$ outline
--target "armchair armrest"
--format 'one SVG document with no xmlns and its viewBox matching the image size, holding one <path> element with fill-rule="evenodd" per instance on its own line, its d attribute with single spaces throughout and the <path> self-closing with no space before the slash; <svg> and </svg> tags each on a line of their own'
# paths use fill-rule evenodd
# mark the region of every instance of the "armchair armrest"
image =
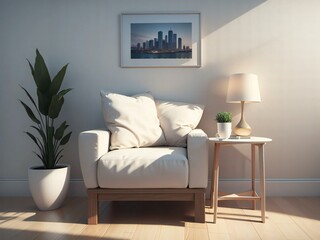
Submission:
<svg viewBox="0 0 320 240">
<path fill-rule="evenodd" d="M 208 178 L 208 136 L 203 130 L 199 129 L 193 129 L 189 134 L 187 140 L 187 149 L 189 165 L 189 188 L 207 188 Z"/>
<path fill-rule="evenodd" d="M 106 130 L 92 130 L 88 131 L 80 132 L 78 141 L 79 147 L 79 154 L 81 170 L 83 175 L 85 186 L 88 188 L 94 188 L 98 187 L 97 178 L 97 162 L 101 156 L 108 152 L 109 146 L 110 132 Z"/>
</svg>

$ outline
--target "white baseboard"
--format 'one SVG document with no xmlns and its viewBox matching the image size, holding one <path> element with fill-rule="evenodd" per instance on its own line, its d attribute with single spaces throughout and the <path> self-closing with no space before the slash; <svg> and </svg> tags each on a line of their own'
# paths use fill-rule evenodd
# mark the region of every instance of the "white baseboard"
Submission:
<svg viewBox="0 0 320 240">
<path fill-rule="evenodd" d="M 320 196 L 320 179 L 266 179 L 266 192 L 267 196 Z M 31 196 L 27 179 L 0 179 L 0 197 L 8 196 Z M 219 191 L 228 193 L 246 191 L 251 188 L 251 181 L 248 179 L 221 179 L 219 182 Z M 69 196 L 86 196 L 86 190 L 82 179 L 71 179 L 69 189 Z M 210 195 L 211 182 L 209 179 L 208 183 L 207 194 L 208 199 Z M 259 191 L 259 182 L 256 182 L 256 187 L 258 193 Z"/>
<path fill-rule="evenodd" d="M 0 197 L 7 197 L 16 196 L 18 197 L 31 196 L 31 192 L 30 192 L 28 184 L 28 180 L 24 179 L 18 179 L 12 180 L 0 179 Z M 84 183 L 82 179 L 72 179 L 70 180 L 69 191 L 69 196 L 86 196 L 86 189 Z"/>
</svg>

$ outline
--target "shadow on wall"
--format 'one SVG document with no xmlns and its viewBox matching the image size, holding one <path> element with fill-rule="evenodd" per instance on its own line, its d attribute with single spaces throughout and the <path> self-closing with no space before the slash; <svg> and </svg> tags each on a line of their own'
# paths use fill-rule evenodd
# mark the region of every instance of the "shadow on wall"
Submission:
<svg viewBox="0 0 320 240">
<path fill-rule="evenodd" d="M 206 94 L 204 94 L 203 98 L 205 106 L 211 106 L 205 109 L 204 114 L 199 126 L 210 126 L 210 128 L 204 130 L 211 136 L 215 135 L 216 131 L 216 127 L 215 114 L 220 111 L 238 112 L 241 108 L 236 104 L 226 104 L 226 98 L 227 88 L 229 75 L 225 74 L 231 69 L 225 69 L 225 66 L 221 65 L 221 60 L 212 62 L 212 58 L 216 59 L 220 56 L 212 56 L 212 52 L 215 52 L 210 44 L 202 44 L 202 58 L 204 66 L 210 64 L 210 71 L 213 75 L 207 79 L 207 84 Z M 262 0 L 258 1 L 246 1 L 245 4 L 239 4 L 239 2 L 233 1 L 214 1 L 211 6 L 216 6 L 211 9 L 210 23 L 203 24 L 205 20 L 204 15 L 206 14 L 202 14 L 202 41 L 207 41 L 206 38 L 218 31 L 220 29 L 236 19 L 247 13 L 253 9 L 266 2 L 266 0 Z M 240 59 L 232 59 L 233 61 L 227 66 L 231 66 L 232 62 L 236 62 Z M 198 87 L 202 87 L 204 86 L 199 84 Z"/>
<path fill-rule="evenodd" d="M 209 0 L 215 7 L 211 9 L 210 9 L 213 20 L 214 21 L 206 25 L 206 28 L 202 27 L 202 38 L 204 38 L 208 35 L 214 32 L 235 19 L 236 19 L 246 13 L 267 1 L 268 0 L 252 0 L 242 1 L 246 3 L 241 3 L 240 1 L 228 0 L 224 1 L 218 0 L 211 1 Z M 206 20 L 202 18 L 202 23 Z"/>
</svg>

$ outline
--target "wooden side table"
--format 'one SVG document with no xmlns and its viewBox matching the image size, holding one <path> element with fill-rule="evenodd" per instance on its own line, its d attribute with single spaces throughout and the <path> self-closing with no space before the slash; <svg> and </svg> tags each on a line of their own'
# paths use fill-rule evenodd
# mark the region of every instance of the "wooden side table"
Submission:
<svg viewBox="0 0 320 240">
<path fill-rule="evenodd" d="M 212 175 L 211 200 L 211 207 L 214 207 L 214 222 L 216 222 L 217 214 L 218 201 L 223 200 L 251 200 L 253 205 L 253 209 L 257 208 L 256 207 L 256 201 L 260 199 L 261 205 L 261 217 L 263 224 L 265 221 L 265 212 L 266 208 L 265 193 L 265 168 L 264 147 L 265 143 L 273 141 L 269 138 L 257 137 L 253 137 L 246 139 L 221 139 L 214 137 L 210 138 L 209 137 L 209 141 L 214 143 L 215 147 L 214 158 L 214 171 Z M 218 192 L 219 172 L 220 150 L 220 146 L 228 146 L 236 144 L 250 144 L 251 146 L 252 175 L 251 184 L 251 191 L 247 192 L 243 194 L 234 194 L 219 196 Z M 258 149 L 259 163 L 260 185 L 260 196 L 256 193 L 255 188 L 255 168 L 256 150 L 256 146 Z"/>
</svg>

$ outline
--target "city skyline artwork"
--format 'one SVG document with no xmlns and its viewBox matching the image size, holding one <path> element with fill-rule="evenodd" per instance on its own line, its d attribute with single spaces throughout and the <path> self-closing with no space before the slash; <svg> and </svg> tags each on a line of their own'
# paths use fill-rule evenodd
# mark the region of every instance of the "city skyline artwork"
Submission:
<svg viewBox="0 0 320 240">
<path fill-rule="evenodd" d="M 131 31 L 131 59 L 173 59 L 192 58 L 192 23 L 131 23 L 130 29 Z"/>
</svg>

